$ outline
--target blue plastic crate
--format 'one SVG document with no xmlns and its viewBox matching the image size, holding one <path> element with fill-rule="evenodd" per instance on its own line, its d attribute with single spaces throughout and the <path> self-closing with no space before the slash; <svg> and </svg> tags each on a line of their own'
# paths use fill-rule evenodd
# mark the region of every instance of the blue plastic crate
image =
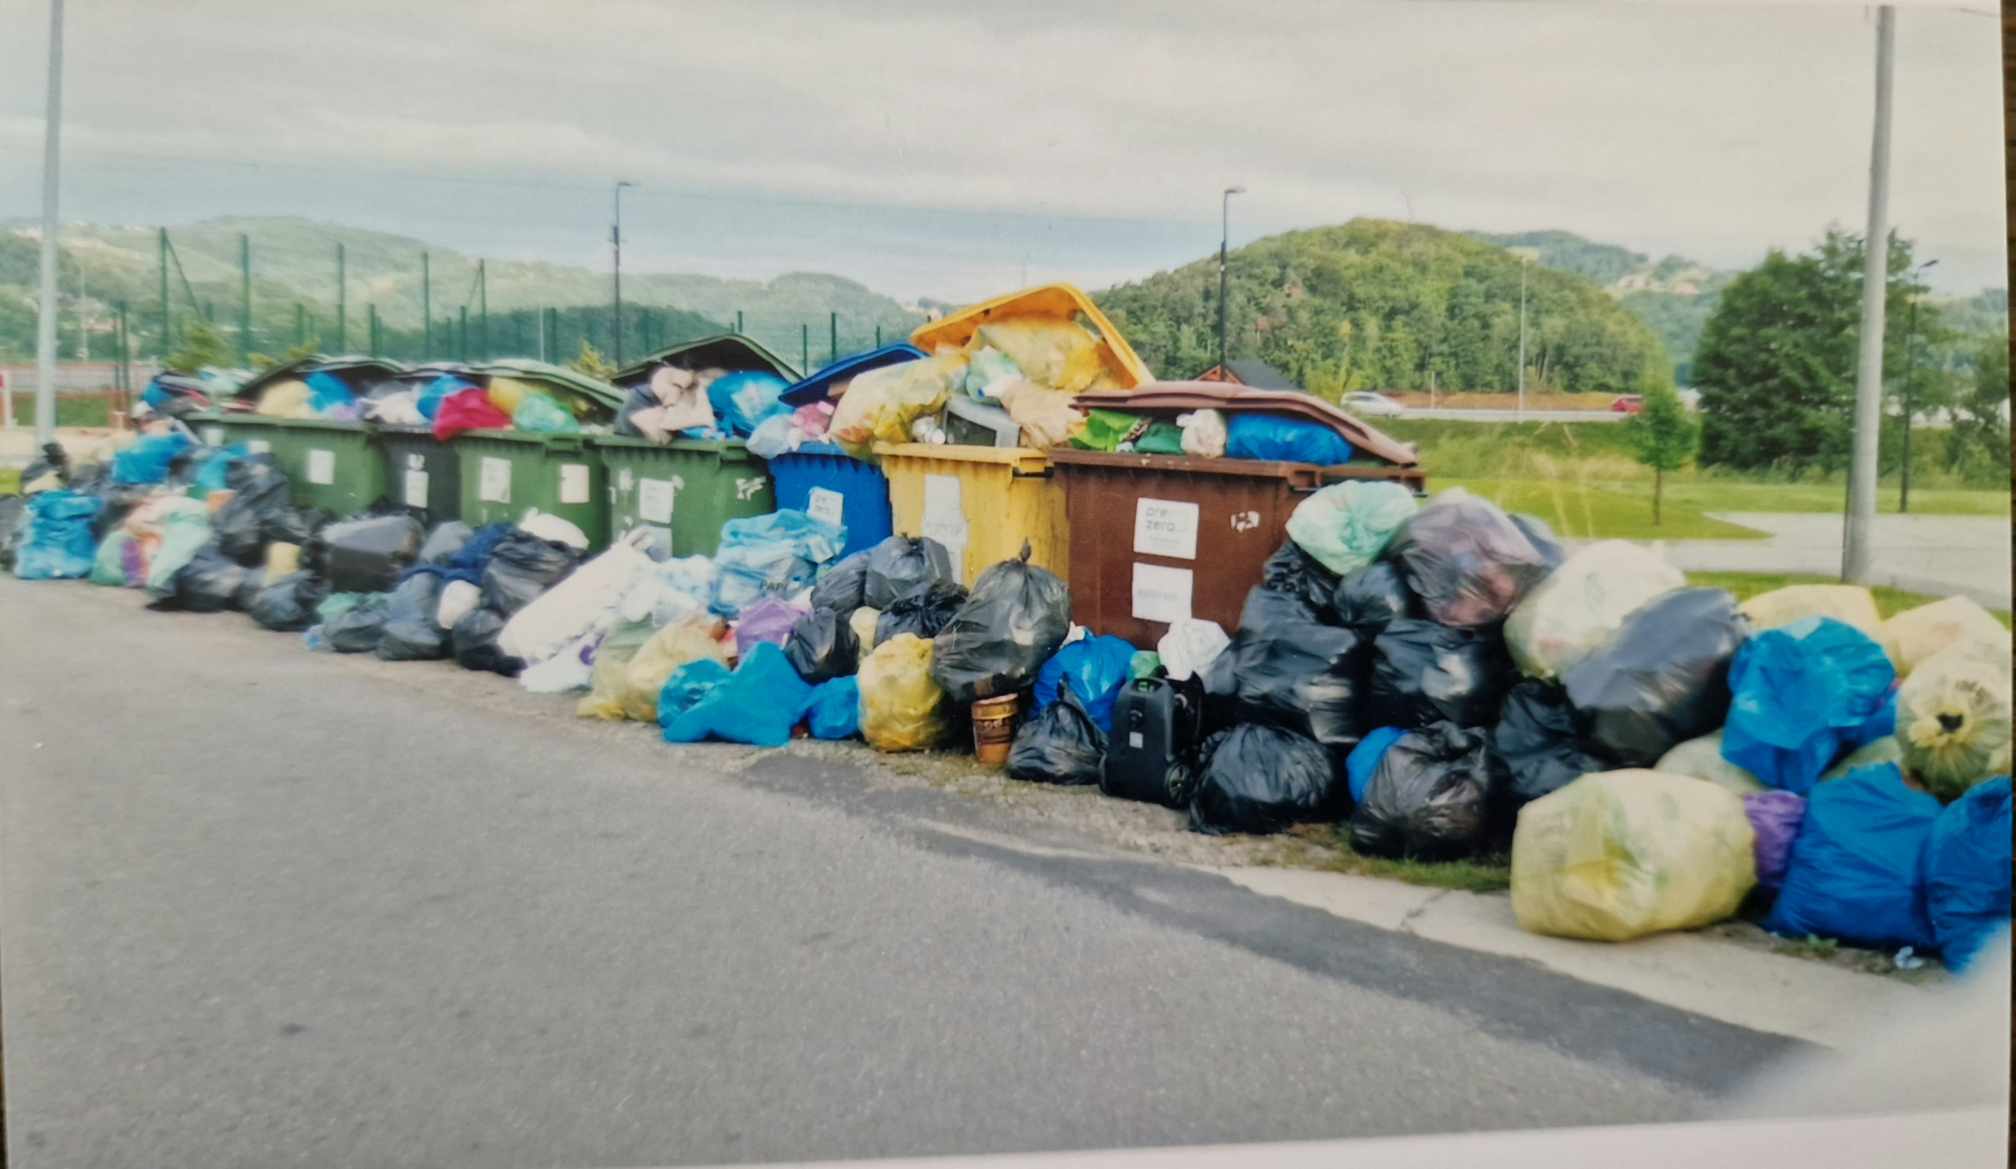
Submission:
<svg viewBox="0 0 2016 1169">
<path fill-rule="evenodd" d="M 777 508 L 802 510 L 820 518 L 845 524 L 847 539 L 842 556 L 871 547 L 894 534 L 889 481 L 879 468 L 848 456 L 835 445 L 814 443 L 770 460 Z"/>
</svg>

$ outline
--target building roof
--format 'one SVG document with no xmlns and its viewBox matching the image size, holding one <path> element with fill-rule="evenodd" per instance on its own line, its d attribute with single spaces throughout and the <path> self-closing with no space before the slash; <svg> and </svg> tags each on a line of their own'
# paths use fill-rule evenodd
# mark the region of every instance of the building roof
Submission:
<svg viewBox="0 0 2016 1169">
<path fill-rule="evenodd" d="M 1198 376 L 1198 380 L 1229 380 L 1254 389 L 1273 390 L 1297 390 L 1301 389 L 1284 373 L 1263 360 L 1252 358 L 1231 359 L 1223 364 L 1226 371 L 1231 375 L 1229 379 L 1218 376 L 1220 368 L 1215 365 Z"/>
</svg>

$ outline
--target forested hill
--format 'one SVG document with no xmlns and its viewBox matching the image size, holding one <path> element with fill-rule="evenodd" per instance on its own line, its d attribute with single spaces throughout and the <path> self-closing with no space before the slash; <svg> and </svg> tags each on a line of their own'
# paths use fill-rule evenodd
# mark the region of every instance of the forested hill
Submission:
<svg viewBox="0 0 2016 1169">
<path fill-rule="evenodd" d="M 1331 397 L 1348 389 L 1427 389 L 1502 391 L 1517 386 L 1521 260 L 1505 249 L 1458 232 L 1385 220 L 1357 219 L 1347 224 L 1270 236 L 1230 253 L 1229 346 L 1232 356 L 1261 356 L 1308 388 Z M 1534 265 L 1527 272 L 1527 386 L 1569 391 L 1636 392 L 1671 376 L 1671 361 L 1659 339 L 1595 282 L 1581 275 Z M 1095 298 L 1159 377 L 1192 377 L 1216 361 L 1217 265 L 1215 256 L 1100 293 Z"/>
</svg>

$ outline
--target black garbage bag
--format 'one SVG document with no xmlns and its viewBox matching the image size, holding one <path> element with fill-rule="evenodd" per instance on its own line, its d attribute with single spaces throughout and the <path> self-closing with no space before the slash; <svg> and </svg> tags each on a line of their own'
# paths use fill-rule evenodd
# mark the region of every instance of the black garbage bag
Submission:
<svg viewBox="0 0 2016 1169">
<path fill-rule="evenodd" d="M 330 648 L 336 653 L 370 653 L 378 648 L 387 623 L 390 593 L 380 593 L 367 595 L 356 605 L 323 624 L 323 634 Z"/>
<path fill-rule="evenodd" d="M 926 639 L 933 639 L 948 625 L 968 599 L 968 592 L 964 587 L 950 581 L 935 581 L 899 599 L 878 617 L 875 634 L 876 644 L 880 645 L 898 634 L 911 633 Z"/>
<path fill-rule="evenodd" d="M 267 544 L 292 534 L 294 517 L 289 501 L 290 486 L 286 476 L 267 462 L 241 458 L 227 469 L 226 482 L 233 496 L 212 515 L 212 535 L 222 554 L 239 564 L 253 567 L 263 562 Z"/>
<path fill-rule="evenodd" d="M 23 495 L 0 496 L 0 570 L 13 571 L 19 548 L 26 539 L 30 519 Z"/>
<path fill-rule="evenodd" d="M 814 610 L 830 610 L 846 616 L 864 605 L 865 588 L 869 562 L 873 549 L 853 553 L 834 563 L 817 578 L 811 593 L 810 601 Z"/>
<path fill-rule="evenodd" d="M 1352 630 L 1308 620 L 1303 603 L 1273 590 L 1255 589 L 1249 596 L 1245 614 L 1229 644 L 1207 667 L 1204 679 L 1211 725 L 1221 727 L 1242 723 L 1266 723 L 1292 730 L 1338 753 L 1339 761 L 1371 726 L 1363 721 L 1361 709 L 1370 659 L 1368 643 Z M 1255 604 L 1255 594 L 1272 594 L 1271 609 Z"/>
<path fill-rule="evenodd" d="M 960 709 L 978 700 L 1013 693 L 1030 685 L 1041 666 L 1058 650 L 1070 629 L 1070 600 L 1067 585 L 1051 572 L 1027 562 L 1032 550 L 1026 541 L 1018 558 L 991 565 L 978 577 L 968 600 L 934 639 L 932 677 Z M 875 575 L 871 566 L 870 585 L 872 606 Z"/>
<path fill-rule="evenodd" d="M 448 520 L 435 525 L 428 533 L 417 554 L 417 561 L 422 564 L 447 565 L 469 543 L 475 532 L 469 525 L 458 520 Z"/>
<path fill-rule="evenodd" d="M 483 570 L 482 583 L 482 604 L 507 619 L 570 574 L 578 564 L 579 554 L 567 545 L 542 539 L 521 529 L 514 529 L 496 543 Z"/>
<path fill-rule="evenodd" d="M 784 645 L 784 655 L 805 682 L 815 685 L 839 677 L 858 673 L 859 643 L 846 611 L 816 608 L 800 618 Z"/>
<path fill-rule="evenodd" d="M 252 570 L 225 554 L 214 538 L 171 577 L 168 593 L 150 604 L 149 608 L 160 610 L 181 610 L 204 613 L 220 612 L 233 608 Z"/>
<path fill-rule="evenodd" d="M 1108 739 L 1068 684 L 1060 683 L 1058 699 L 1016 730 L 1006 765 L 1007 774 L 1014 779 L 1077 786 L 1099 784 Z"/>
<path fill-rule="evenodd" d="M 1490 843 L 1500 818 L 1497 809 L 1508 781 L 1504 762 L 1490 749 L 1487 731 L 1442 722 L 1401 736 L 1383 755 L 1361 800 L 1349 820 L 1351 846 L 1360 853 L 1380 857 L 1450 860 L 1476 854 Z"/>
<path fill-rule="evenodd" d="M 1538 517 L 1522 513 L 1512 513 L 1509 518 L 1540 554 L 1549 572 L 1559 567 L 1566 557 L 1566 550 L 1550 526 Z"/>
<path fill-rule="evenodd" d="M 1425 616 L 1442 625 L 1471 628 L 1500 624 L 1527 591 L 1547 576 L 1552 567 L 1519 526 L 1493 503 L 1453 488 L 1410 517 L 1390 543 L 1383 557 L 1401 565 L 1410 589 L 1419 597 Z"/>
<path fill-rule="evenodd" d="M 665 405 L 651 389 L 648 379 L 629 389 L 616 418 L 615 433 L 620 436 L 638 438 L 646 437 L 641 429 L 636 426 L 632 419 L 639 412 Z"/>
<path fill-rule="evenodd" d="M 959 574 L 950 561 L 949 554 L 942 544 L 927 537 L 914 538 L 894 534 L 869 550 L 864 579 L 862 604 L 884 612 L 899 600 L 934 582 L 958 582 Z"/>
<path fill-rule="evenodd" d="M 325 580 L 313 573 L 303 570 L 281 577 L 262 588 L 247 607 L 248 614 L 261 626 L 270 630 L 285 632 L 303 631 L 315 623 L 317 607 L 327 598 L 330 591 Z"/>
<path fill-rule="evenodd" d="M 1333 594 L 1332 607 L 1339 622 L 1368 638 L 1374 637 L 1394 619 L 1417 619 L 1422 615 L 1419 602 L 1407 585 L 1399 567 L 1391 561 L 1377 561 L 1344 577 Z"/>
<path fill-rule="evenodd" d="M 311 548 L 319 558 L 320 550 L 313 538 L 335 519 L 327 512 L 316 508 L 291 509 L 276 514 L 265 534 L 270 542 L 292 544 L 301 547 L 301 563 L 308 568 Z"/>
<path fill-rule="evenodd" d="M 447 657 L 449 635 L 436 624 L 435 617 L 444 581 L 440 574 L 433 572 L 416 572 L 403 579 L 390 595 L 382 636 L 376 647 L 377 657 L 389 661 L 432 660 Z"/>
<path fill-rule="evenodd" d="M 1324 819 L 1334 814 L 1337 784 L 1331 754 L 1315 741 L 1288 729 L 1261 724 L 1246 724 L 1220 731 L 1207 740 L 1200 751 L 1200 767 L 1190 805 L 1190 828 L 1208 834 L 1240 833 L 1271 834 L 1297 823 Z"/>
<path fill-rule="evenodd" d="M 1283 594 L 1300 602 L 1307 609 L 1307 619 L 1333 623 L 1337 618 L 1331 602 L 1341 579 L 1290 539 L 1283 544 L 1262 566 L 1260 587 L 1276 594 Z"/>
<path fill-rule="evenodd" d="M 102 505 L 93 522 L 94 536 L 100 540 L 123 523 L 129 514 L 158 490 L 158 484 L 121 484 L 113 482 L 101 463 L 73 470 L 69 489 L 98 498 Z"/>
<path fill-rule="evenodd" d="M 1507 694 L 1491 738 L 1492 748 L 1505 763 L 1509 773 L 1508 801 L 1515 808 L 1556 791 L 1586 774 L 1610 770 L 1610 764 L 1581 746 L 1575 714 L 1560 684 L 1531 678 L 1517 683 Z"/>
<path fill-rule="evenodd" d="M 1732 699 L 1727 678 L 1731 659 L 1750 631 L 1732 596 L 1721 589 L 1684 587 L 1654 598 L 1629 614 L 1606 644 L 1571 667 L 1561 679 L 1587 746 L 1619 765 L 1648 767 L 1679 742 L 1708 733 L 1724 723 Z"/>
<path fill-rule="evenodd" d="M 494 672 L 507 677 L 516 677 L 527 665 L 523 660 L 503 653 L 498 645 L 499 637 L 508 617 L 486 604 L 480 606 L 463 617 L 455 626 L 450 637 L 455 661 L 465 669 Z"/>
<path fill-rule="evenodd" d="M 1452 628 L 1424 620 L 1403 619 L 1391 621 L 1373 642 L 1373 663 L 1368 694 L 1370 725 L 1419 728 L 1442 720 L 1463 726 L 1487 726 L 1495 721 L 1506 693 L 1518 678 L 1497 628 L 1475 629 Z"/>
<path fill-rule="evenodd" d="M 266 584 L 266 573 L 263 567 L 246 568 L 241 580 L 239 587 L 229 606 L 232 610 L 247 611 Z"/>
<path fill-rule="evenodd" d="M 19 480 L 19 491 L 33 493 L 52 488 L 69 486 L 71 482 L 71 467 L 66 450 L 59 443 L 52 440 L 43 444 L 40 456 L 29 463 L 22 471 Z"/>
<path fill-rule="evenodd" d="M 320 545 L 320 569 L 335 592 L 389 593 L 405 570 L 415 562 L 425 537 L 421 523 L 409 516 L 375 516 L 330 524 L 316 535 L 315 542 Z"/>
</svg>

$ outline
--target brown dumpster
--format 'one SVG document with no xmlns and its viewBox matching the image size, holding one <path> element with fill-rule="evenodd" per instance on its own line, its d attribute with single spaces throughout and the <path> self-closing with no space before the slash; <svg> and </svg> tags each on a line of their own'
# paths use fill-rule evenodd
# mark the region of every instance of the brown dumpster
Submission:
<svg viewBox="0 0 2016 1169">
<path fill-rule="evenodd" d="M 1138 647 L 1152 649 L 1173 621 L 1191 617 L 1212 621 L 1232 633 L 1248 590 L 1258 583 L 1264 562 L 1283 544 L 1288 517 L 1301 499 L 1323 486 L 1351 479 L 1394 479 L 1420 492 L 1426 484 L 1420 467 L 1346 465 L 1326 468 L 1296 463 L 1055 449 L 1048 456 L 1063 487 L 1070 530 L 1068 562 L 1074 621 L 1098 633 L 1120 636 Z"/>
</svg>

